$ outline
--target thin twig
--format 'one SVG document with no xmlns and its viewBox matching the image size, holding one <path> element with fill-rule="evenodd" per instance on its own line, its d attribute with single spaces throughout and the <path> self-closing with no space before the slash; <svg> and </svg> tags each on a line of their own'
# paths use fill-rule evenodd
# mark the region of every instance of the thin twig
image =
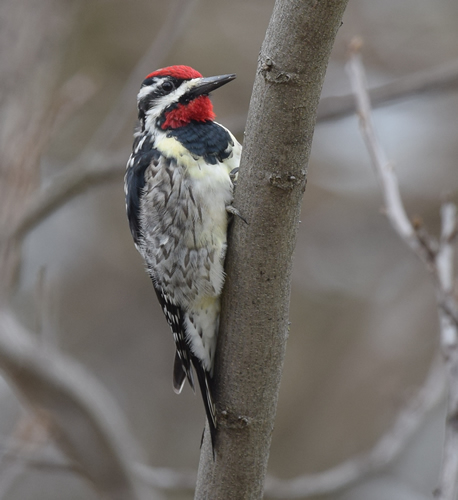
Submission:
<svg viewBox="0 0 458 500">
<path fill-rule="evenodd" d="M 452 61 L 452 62 L 399 78 L 392 82 L 368 89 L 368 93 L 373 107 L 379 107 L 398 99 L 404 99 L 412 97 L 422 93 L 438 91 L 443 91 L 444 88 L 455 88 L 458 84 L 458 61 Z M 348 95 L 326 97 L 321 99 L 318 109 L 317 118 L 318 122 L 340 118 L 355 112 L 355 98 L 354 94 L 346 94 Z"/>
<path fill-rule="evenodd" d="M 441 92 L 458 87 L 458 61 L 453 61 L 446 64 L 421 71 L 401 77 L 389 83 L 373 87 L 368 90 L 373 109 L 391 103 L 396 100 L 407 99 L 426 93 Z M 320 123 L 337 119 L 353 114 L 356 110 L 354 93 L 349 94 L 328 96 L 320 99 L 317 114 L 317 123 Z M 225 125 L 237 136 L 243 134 L 247 117 L 244 113 L 236 115 L 230 115 L 225 118 Z"/>
<path fill-rule="evenodd" d="M 370 100 L 367 92 L 364 70 L 359 52 L 361 45 L 361 40 L 354 40 L 350 47 L 350 57 L 347 68 L 355 96 L 357 109 L 360 120 L 361 131 L 379 179 L 384 198 L 386 213 L 393 227 L 400 237 L 421 259 L 432 276 L 436 289 L 436 300 L 439 312 L 441 347 L 447 371 L 449 388 L 448 411 L 442 468 L 439 486 L 435 493 L 436 498 L 443 500 L 455 500 L 458 492 L 458 316 L 458 305 L 453 294 L 453 241 L 456 235 L 456 207 L 450 202 L 444 203 L 441 210 L 442 220 L 441 238 L 439 242 L 428 233 L 424 227 L 414 227 L 408 218 L 403 205 L 395 172 L 393 167 L 388 160 L 375 135 L 371 118 Z"/>
<path fill-rule="evenodd" d="M 370 100 L 366 89 L 367 85 L 364 71 L 359 54 L 354 51 L 348 63 L 348 69 L 360 122 L 361 131 L 373 165 L 375 169 L 383 194 L 386 214 L 396 231 L 412 250 L 418 253 L 422 247 L 419 242 L 412 224 L 407 215 L 401 197 L 397 178 L 394 167 L 387 157 L 376 136 L 372 121 Z M 359 49 L 356 45 L 359 41 L 354 41 L 353 51 Z"/>
</svg>

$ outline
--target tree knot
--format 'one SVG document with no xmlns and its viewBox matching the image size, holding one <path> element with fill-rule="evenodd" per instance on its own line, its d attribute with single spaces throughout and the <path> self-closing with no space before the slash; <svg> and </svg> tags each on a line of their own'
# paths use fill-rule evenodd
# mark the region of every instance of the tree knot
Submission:
<svg viewBox="0 0 458 500">
<path fill-rule="evenodd" d="M 243 429 L 249 427 L 253 420 L 249 417 L 235 414 L 231 413 L 226 410 L 222 410 L 220 414 L 219 422 L 224 423 L 223 425 L 228 428 L 237 429 Z"/>
<path fill-rule="evenodd" d="M 260 72 L 266 81 L 270 83 L 288 83 L 294 79 L 294 74 L 281 70 L 271 58 L 264 56 L 260 54 L 258 66 Z"/>
<path fill-rule="evenodd" d="M 286 173 L 284 174 L 271 174 L 269 177 L 269 181 L 271 185 L 275 187 L 284 191 L 293 191 L 294 187 L 302 183 L 302 178 L 299 178 L 295 175 Z"/>
</svg>

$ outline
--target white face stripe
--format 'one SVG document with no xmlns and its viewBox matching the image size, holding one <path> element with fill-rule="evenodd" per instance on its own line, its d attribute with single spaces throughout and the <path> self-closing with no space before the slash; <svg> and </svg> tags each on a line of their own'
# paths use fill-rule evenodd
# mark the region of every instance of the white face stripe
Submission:
<svg viewBox="0 0 458 500">
<path fill-rule="evenodd" d="M 137 97 L 137 102 L 138 102 L 144 98 L 149 94 L 155 91 L 158 87 L 163 81 L 162 77 L 161 79 L 158 79 L 152 83 L 153 84 L 147 86 L 143 86 L 140 90 Z"/>
<path fill-rule="evenodd" d="M 183 82 L 179 87 L 169 94 L 156 98 L 154 104 L 146 113 L 147 123 L 151 126 L 160 115 L 162 111 L 172 104 L 177 102 L 182 96 L 194 87 L 203 79 L 201 78 L 196 78 Z M 160 85 L 168 78 L 165 77 L 157 77 L 152 84 L 141 88 L 137 97 L 137 103 L 144 99 L 149 95 L 155 92 Z"/>
</svg>

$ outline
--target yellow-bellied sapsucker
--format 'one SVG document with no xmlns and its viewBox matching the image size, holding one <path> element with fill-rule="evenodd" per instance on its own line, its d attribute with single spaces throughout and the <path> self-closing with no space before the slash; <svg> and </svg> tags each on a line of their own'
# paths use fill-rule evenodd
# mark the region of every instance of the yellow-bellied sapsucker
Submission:
<svg viewBox="0 0 458 500">
<path fill-rule="evenodd" d="M 214 114 L 208 93 L 235 79 L 233 74 L 204 78 L 198 71 L 186 66 L 173 66 L 158 70 L 148 75 L 143 82 L 137 98 L 140 127 L 135 136 L 132 153 L 128 162 L 125 183 L 126 206 L 131 232 L 136 246 L 143 257 L 163 311 L 172 331 L 176 347 L 173 382 L 175 392 L 180 393 L 186 378 L 194 390 L 193 366 L 196 374 L 204 403 L 214 448 L 217 422 L 211 390 L 211 381 L 220 313 L 220 296 L 224 281 L 224 261 L 227 243 L 228 213 L 238 214 L 231 204 L 233 199 L 233 181 L 239 166 L 241 147 L 230 131 L 214 121 Z"/>
</svg>

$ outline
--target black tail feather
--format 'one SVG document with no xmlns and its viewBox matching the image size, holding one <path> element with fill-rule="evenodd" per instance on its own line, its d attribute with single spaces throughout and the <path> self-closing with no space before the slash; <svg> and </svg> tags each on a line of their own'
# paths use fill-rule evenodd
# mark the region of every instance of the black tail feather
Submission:
<svg viewBox="0 0 458 500">
<path fill-rule="evenodd" d="M 203 368 L 199 360 L 193 356 L 192 359 L 193 365 L 196 372 L 199 384 L 209 426 L 213 454 L 213 458 L 215 458 L 215 447 L 217 427 L 216 410 L 211 391 L 211 382 L 212 382 L 210 374 Z"/>
<path fill-rule="evenodd" d="M 176 351 L 175 356 L 173 371 L 173 384 L 175 393 L 180 394 L 186 379 L 186 372 L 182 362 L 177 352 Z"/>
</svg>

